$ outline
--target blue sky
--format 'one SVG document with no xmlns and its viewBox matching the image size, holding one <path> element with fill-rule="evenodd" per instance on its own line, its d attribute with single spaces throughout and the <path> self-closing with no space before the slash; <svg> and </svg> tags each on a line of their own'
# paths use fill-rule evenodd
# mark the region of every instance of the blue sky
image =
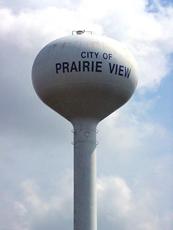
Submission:
<svg viewBox="0 0 173 230">
<path fill-rule="evenodd" d="M 104 1 L 94 0 L 45 0 L 41 2 L 34 0 L 23 1 L 19 0 L 9 1 L 0 0 L 0 7 L 0 61 L 1 65 L 0 72 L 1 83 L 0 88 L 0 188 L 0 222 L 1 230 L 21 230 L 72 229 L 73 215 L 73 162 L 72 127 L 70 123 L 50 109 L 39 100 L 33 89 L 31 78 L 31 70 L 34 59 L 40 49 L 49 42 L 55 39 L 70 34 L 73 29 L 83 29 L 92 30 L 95 34 L 107 36 L 120 41 L 130 50 L 137 60 L 139 68 L 139 82 L 138 87 L 133 97 L 127 104 L 104 120 L 98 126 L 98 144 L 97 151 L 98 179 L 97 183 L 98 199 L 98 229 L 141 230 L 173 230 L 173 222 L 173 111 L 172 107 L 173 96 L 172 92 L 173 78 L 173 1 L 123 0 L 119 1 L 111 0 Z"/>
<path fill-rule="evenodd" d="M 173 110 L 171 109 L 172 105 L 173 95 L 172 96 L 172 91 L 173 79 L 171 73 L 163 80 L 163 81 L 159 88 L 158 92 L 156 94 L 159 96 L 158 101 L 153 109 L 152 108 L 151 114 L 154 118 L 154 119 L 160 123 L 162 123 L 167 129 L 172 130 L 173 128 L 173 124 L 172 120 L 173 114 Z"/>
</svg>

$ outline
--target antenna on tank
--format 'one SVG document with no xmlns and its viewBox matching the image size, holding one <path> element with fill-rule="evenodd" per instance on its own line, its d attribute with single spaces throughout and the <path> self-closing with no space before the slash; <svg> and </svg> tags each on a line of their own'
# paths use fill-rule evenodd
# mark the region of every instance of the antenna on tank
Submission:
<svg viewBox="0 0 173 230">
<path fill-rule="evenodd" d="M 82 30 L 72 31 L 72 35 L 58 39 L 50 43 L 41 50 L 35 59 L 32 70 L 32 79 L 34 88 L 37 94 L 42 101 L 55 111 L 72 123 L 74 131 L 74 222 L 74 230 L 97 230 L 96 182 L 96 128 L 99 122 L 108 116 L 127 102 L 133 94 L 137 85 L 137 77 L 136 62 L 130 53 L 122 47 L 120 43 L 114 40 L 108 38 L 97 36 L 71 36 L 74 34 L 81 35 L 88 31 Z"/>
<path fill-rule="evenodd" d="M 72 33 L 73 36 L 74 34 L 77 35 L 81 35 L 85 33 L 89 33 L 92 34 L 92 31 L 82 30 L 73 30 Z"/>
</svg>

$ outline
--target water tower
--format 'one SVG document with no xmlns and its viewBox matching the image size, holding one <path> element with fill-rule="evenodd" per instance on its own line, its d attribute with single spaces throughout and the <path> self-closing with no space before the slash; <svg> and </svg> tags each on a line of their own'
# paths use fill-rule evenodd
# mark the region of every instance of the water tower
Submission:
<svg viewBox="0 0 173 230">
<path fill-rule="evenodd" d="M 74 128 L 74 230 L 97 230 L 96 193 L 96 155 L 95 151 L 96 147 L 96 127 L 98 123 L 129 100 L 135 90 L 137 83 L 136 65 L 134 60 L 130 53 L 118 42 L 106 37 L 95 36 L 84 31 L 77 31 L 69 36 L 58 39 L 50 43 L 41 50 L 34 61 L 32 72 L 32 78 L 34 89 L 41 100 L 50 107 L 71 122 Z"/>
</svg>

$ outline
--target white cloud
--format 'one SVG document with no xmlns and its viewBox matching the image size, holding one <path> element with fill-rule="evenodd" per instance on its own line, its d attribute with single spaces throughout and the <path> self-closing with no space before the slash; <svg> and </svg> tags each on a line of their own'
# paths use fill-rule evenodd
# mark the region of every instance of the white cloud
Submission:
<svg viewBox="0 0 173 230">
<path fill-rule="evenodd" d="M 153 106 L 157 103 L 157 98 L 153 98 L 155 99 L 151 99 L 136 101 L 131 101 L 127 107 L 127 105 L 123 108 L 117 112 L 117 111 L 104 120 L 99 126 L 100 131 L 98 135 L 98 139 L 101 146 L 100 152 L 101 150 L 103 153 L 108 151 L 108 152 L 112 153 L 112 158 L 115 154 L 123 159 L 125 157 L 126 159 L 140 155 L 145 155 L 150 153 L 151 155 L 161 151 L 160 146 L 156 143 L 162 143 L 162 149 L 165 149 L 165 152 L 170 153 L 173 147 L 172 139 L 173 137 L 172 133 L 162 125 L 152 120 L 150 116 L 149 112 Z M 109 130 L 109 135 L 104 135 L 108 132 L 106 131 Z"/>
<path fill-rule="evenodd" d="M 102 216 L 104 216 L 111 220 L 113 220 L 115 215 L 116 216 L 117 216 L 121 217 L 128 216 L 129 211 L 133 208 L 133 206 L 131 198 L 131 191 L 130 189 L 122 178 L 116 177 L 106 177 L 104 178 L 100 178 L 100 180 L 98 180 L 98 186 L 97 184 L 99 201 L 101 206 L 101 211 L 106 213 L 107 214 Z"/>
<path fill-rule="evenodd" d="M 152 188 L 147 188 L 148 194 L 142 193 L 138 193 L 127 185 L 126 181 L 121 178 L 117 177 L 102 177 L 98 183 L 99 204 L 98 207 L 99 207 L 100 223 L 105 223 L 109 229 L 116 229 L 114 228 L 129 230 L 133 228 L 135 230 L 161 230 L 165 227 L 162 226 L 167 226 L 166 230 L 171 229 L 172 220 L 168 219 L 171 213 L 167 213 L 162 216 L 155 210 L 156 202 L 158 202 L 156 195 L 152 192 Z"/>
<path fill-rule="evenodd" d="M 65 205 L 68 203 L 68 206 L 72 201 L 72 173 L 70 172 L 65 172 L 65 176 L 63 173 L 63 177 L 59 176 L 57 179 L 57 183 L 55 184 L 54 185 L 54 189 L 56 193 L 57 194 L 51 196 L 50 200 L 44 200 L 44 191 L 41 191 L 41 189 L 36 181 L 32 180 L 26 180 L 22 182 L 21 187 L 23 191 L 25 196 L 24 201 L 25 205 L 30 209 L 31 209 L 38 215 L 43 215 L 53 209 L 54 210 L 62 214 L 65 214 L 68 208 L 69 207 Z"/>
<path fill-rule="evenodd" d="M 136 191 L 130 187 L 124 179 L 119 177 L 112 176 L 110 177 L 102 177 L 98 179 L 97 187 L 98 197 L 98 222 L 100 230 L 105 229 L 105 226 L 112 230 L 116 228 L 124 230 L 129 230 L 133 227 L 134 230 L 162 230 L 163 226 L 167 226 L 166 230 L 171 230 L 172 219 L 171 218 L 172 213 L 160 214 L 155 210 L 156 202 L 158 202 L 157 197 L 151 188 L 147 188 L 147 193 Z M 72 187 L 69 191 L 69 175 L 60 186 L 63 193 L 59 193 L 59 188 L 53 192 L 56 194 L 50 199 L 43 199 L 43 194 L 40 187 L 39 192 L 35 190 L 35 185 L 38 189 L 36 182 L 24 181 L 22 186 L 24 194 L 24 200 L 18 201 L 15 202 L 16 212 L 24 218 L 19 221 L 19 226 L 27 226 L 26 230 L 45 229 L 52 227 L 53 230 L 58 228 L 65 229 L 72 227 L 72 204 L 71 205 L 72 197 Z M 59 202 L 59 200 L 63 200 L 65 202 Z M 16 228 L 17 230 L 21 228 Z"/>
<path fill-rule="evenodd" d="M 28 221 L 28 226 L 29 226 L 28 230 L 38 230 L 52 228 L 50 229 L 54 230 L 58 228 L 64 229 L 72 227 L 72 182 L 71 173 L 66 173 L 66 176 L 63 176 L 63 178 L 57 178 L 57 184 L 54 188 L 54 193 L 49 197 L 45 198 L 44 193 L 35 181 L 31 180 L 27 180 L 22 183 L 22 187 L 24 195 L 23 201 L 18 202 L 19 206 L 26 210 L 27 214 L 23 220 Z"/>
<path fill-rule="evenodd" d="M 76 28 L 80 28 L 81 26 L 86 27 L 87 25 L 95 30 L 95 26 L 100 27 L 93 23 L 86 21 L 84 17 L 79 20 L 80 16 L 78 12 L 69 9 L 63 8 L 50 7 L 43 9 L 38 9 L 32 10 L 30 9 L 22 11 L 16 14 L 9 9 L 5 8 L 0 9 L 0 15 L 3 19 L 0 23 L 0 38 L 4 41 L 8 36 L 8 42 L 18 46 L 19 49 L 23 49 L 27 51 L 33 51 L 34 48 L 38 48 L 44 45 L 52 40 L 70 33 Z"/>
<path fill-rule="evenodd" d="M 36 185 L 33 181 L 29 180 L 23 182 L 22 186 L 26 195 L 26 203 L 31 206 L 34 210 L 40 210 L 41 212 L 47 210 L 47 205 L 42 202 L 39 197 L 36 190 L 37 190 L 37 186 Z"/>
</svg>

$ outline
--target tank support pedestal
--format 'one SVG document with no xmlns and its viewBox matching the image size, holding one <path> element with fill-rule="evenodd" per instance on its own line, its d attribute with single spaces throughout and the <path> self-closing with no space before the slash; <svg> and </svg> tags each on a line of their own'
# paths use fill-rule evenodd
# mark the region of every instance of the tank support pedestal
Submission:
<svg viewBox="0 0 173 230">
<path fill-rule="evenodd" d="M 96 150 L 95 152 L 96 146 L 96 129 L 97 123 L 94 119 L 94 121 L 86 119 L 81 119 L 73 121 L 74 131 L 74 230 L 97 230 L 97 215 L 96 194 Z"/>
</svg>

